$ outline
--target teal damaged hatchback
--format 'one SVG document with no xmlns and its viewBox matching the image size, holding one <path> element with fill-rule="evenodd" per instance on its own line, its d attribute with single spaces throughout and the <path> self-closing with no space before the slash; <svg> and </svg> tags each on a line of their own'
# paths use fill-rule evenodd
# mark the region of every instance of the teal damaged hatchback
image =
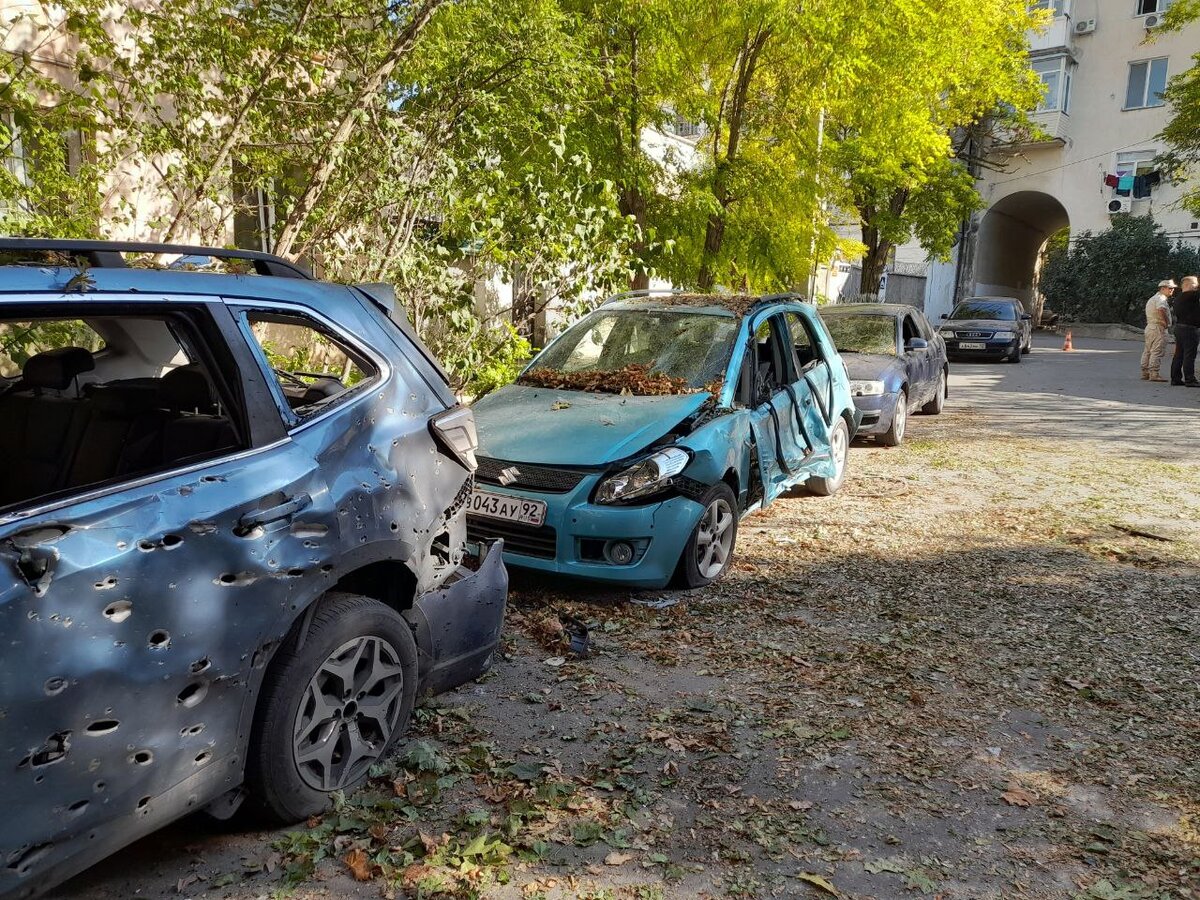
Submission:
<svg viewBox="0 0 1200 900">
<path fill-rule="evenodd" d="M 479 541 L 504 539 L 504 558 L 510 565 L 645 588 L 700 587 L 723 575 L 732 562 L 739 519 L 764 507 L 794 486 L 822 496 L 834 494 L 845 480 L 849 443 L 859 425 L 844 365 L 814 309 L 792 294 L 760 297 L 726 295 L 636 294 L 613 298 L 551 342 L 512 384 L 480 400 L 473 406 L 480 437 L 476 485 L 468 506 L 468 538 Z"/>
</svg>

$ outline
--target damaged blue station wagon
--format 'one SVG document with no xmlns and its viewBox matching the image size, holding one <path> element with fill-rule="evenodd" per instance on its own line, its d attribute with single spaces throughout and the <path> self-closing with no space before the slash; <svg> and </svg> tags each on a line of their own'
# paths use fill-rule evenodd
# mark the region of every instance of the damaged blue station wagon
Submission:
<svg viewBox="0 0 1200 900">
<path fill-rule="evenodd" d="M 846 370 L 815 310 L 795 295 L 760 296 L 648 294 L 614 298 L 562 334 L 534 359 L 515 382 L 474 404 L 481 440 L 477 486 L 469 504 L 468 534 L 475 539 L 504 539 L 505 559 L 512 565 L 640 587 L 701 586 L 723 575 L 732 560 L 738 521 L 796 485 L 825 496 L 836 492 L 845 478 L 849 444 L 860 421 L 849 392 Z"/>
<path fill-rule="evenodd" d="M 149 245 L 3 239 L 0 250 L 0 688 L 0 898 L 30 897 L 182 814 L 202 809 L 225 818 L 243 802 L 271 821 L 297 821 L 326 807 L 332 792 L 354 788 L 401 736 L 418 692 L 443 690 L 484 673 L 499 642 L 508 583 L 499 548 L 467 567 L 464 523 L 477 447 L 472 412 L 458 405 L 439 369 L 381 286 L 348 287 L 317 282 L 285 260 L 263 254 Z M 163 270 L 163 254 L 183 254 L 184 267 Z"/>
</svg>

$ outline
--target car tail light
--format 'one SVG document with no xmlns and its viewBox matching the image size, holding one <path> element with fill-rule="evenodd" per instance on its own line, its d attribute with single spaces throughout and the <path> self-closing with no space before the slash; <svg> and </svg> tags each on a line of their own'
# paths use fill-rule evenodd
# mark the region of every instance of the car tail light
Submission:
<svg viewBox="0 0 1200 900">
<path fill-rule="evenodd" d="M 472 473 L 477 467 L 475 452 L 478 448 L 478 439 L 472 410 L 463 406 L 455 406 L 435 416 L 430 420 L 429 427 L 431 433 L 438 445 L 463 464 Z"/>
</svg>

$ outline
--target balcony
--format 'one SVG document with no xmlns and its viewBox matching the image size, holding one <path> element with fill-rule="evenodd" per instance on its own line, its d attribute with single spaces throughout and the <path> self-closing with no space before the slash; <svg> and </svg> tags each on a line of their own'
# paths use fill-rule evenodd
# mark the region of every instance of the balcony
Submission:
<svg viewBox="0 0 1200 900">
<path fill-rule="evenodd" d="M 1070 15 L 1058 15 L 1052 20 L 1044 34 L 1033 31 L 1029 32 L 1030 46 L 1030 53 L 1033 55 L 1055 51 L 1061 52 L 1065 51 L 1070 52 L 1072 35 L 1072 21 Z"/>
<path fill-rule="evenodd" d="M 1032 113 L 1029 118 L 1040 127 L 1044 133 L 1044 138 L 1040 141 L 1030 142 L 1029 146 L 1044 145 L 1052 142 L 1062 146 L 1068 142 L 1070 135 L 1070 116 L 1060 110 L 1045 110 Z"/>
</svg>

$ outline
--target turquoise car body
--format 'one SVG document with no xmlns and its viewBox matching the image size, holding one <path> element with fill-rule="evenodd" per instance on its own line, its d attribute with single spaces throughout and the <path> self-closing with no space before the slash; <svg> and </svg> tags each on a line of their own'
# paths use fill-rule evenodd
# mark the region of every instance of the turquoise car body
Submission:
<svg viewBox="0 0 1200 900">
<path fill-rule="evenodd" d="M 794 297 L 764 298 L 746 310 L 733 310 L 716 298 L 686 306 L 687 313 L 726 317 L 737 323 L 722 378 L 708 390 L 660 396 L 642 396 L 549 388 L 517 383 L 504 387 L 474 404 L 480 444 L 476 491 L 547 504 L 543 525 L 536 527 L 473 513 L 468 516 L 468 535 L 477 539 L 505 538 L 505 562 L 513 566 L 643 588 L 665 588 L 678 567 L 681 553 L 705 509 L 698 500 L 715 484 L 724 480 L 733 490 L 742 517 L 768 505 L 785 492 L 815 477 L 832 478 L 836 471 L 829 444 L 830 430 L 842 419 L 852 438 L 859 421 L 850 392 L 846 370 L 814 308 Z M 617 504 L 595 502 L 598 483 L 666 446 L 684 448 L 691 460 L 668 488 L 651 497 Z M 561 340 L 611 311 L 679 311 L 679 300 L 650 297 L 609 301 L 556 340 Z M 776 343 L 773 362 L 760 363 L 764 350 L 755 337 L 770 320 Z M 628 563 L 613 562 L 607 549 L 616 541 L 634 548 Z M 763 366 L 784 377 L 769 385 L 755 382 Z M 554 342 L 525 369 L 529 372 L 554 347 Z M 802 354 L 794 344 L 808 342 Z"/>
</svg>

